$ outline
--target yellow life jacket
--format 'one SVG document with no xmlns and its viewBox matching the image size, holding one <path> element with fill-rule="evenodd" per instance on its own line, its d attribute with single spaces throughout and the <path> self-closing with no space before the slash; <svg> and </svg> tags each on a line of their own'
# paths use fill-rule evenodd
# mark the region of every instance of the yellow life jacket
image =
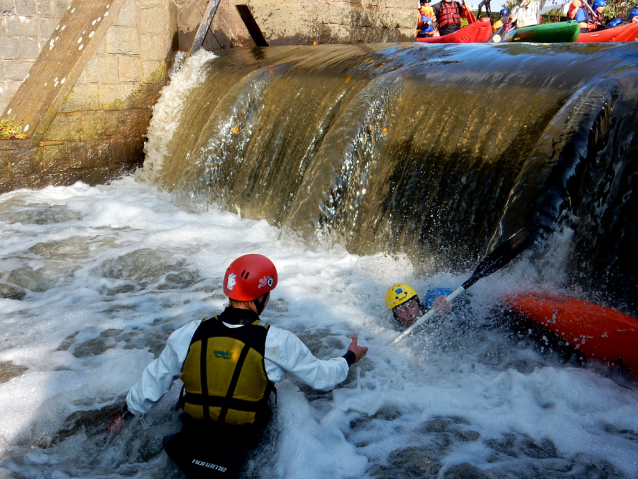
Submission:
<svg viewBox="0 0 638 479">
<path fill-rule="evenodd" d="M 265 343 L 269 325 L 258 320 L 237 328 L 228 328 L 217 316 L 210 320 L 204 319 L 194 334 L 189 349 L 180 377 L 184 383 L 184 395 L 182 399 L 184 412 L 194 419 L 238 425 L 251 424 L 255 421 L 258 412 L 264 408 L 274 386 L 267 376 L 264 363 Z"/>
</svg>

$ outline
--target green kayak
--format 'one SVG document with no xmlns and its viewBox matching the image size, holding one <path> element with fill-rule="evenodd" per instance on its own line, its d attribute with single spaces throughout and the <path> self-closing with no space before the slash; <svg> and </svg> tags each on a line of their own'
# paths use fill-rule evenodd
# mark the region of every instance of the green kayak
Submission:
<svg viewBox="0 0 638 479">
<path fill-rule="evenodd" d="M 504 34 L 499 40 L 503 42 L 522 42 L 545 43 L 572 42 L 576 41 L 580 32 L 580 27 L 577 21 L 562 22 L 534 25 L 518 29 L 514 29 Z"/>
</svg>

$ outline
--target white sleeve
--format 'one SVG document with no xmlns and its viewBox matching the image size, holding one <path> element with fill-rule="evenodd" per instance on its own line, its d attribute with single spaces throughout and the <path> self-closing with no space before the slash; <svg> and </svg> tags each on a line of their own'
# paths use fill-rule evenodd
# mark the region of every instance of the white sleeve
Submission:
<svg viewBox="0 0 638 479">
<path fill-rule="evenodd" d="M 129 410 L 136 415 L 144 414 L 169 391 L 174 381 L 181 373 L 194 332 L 201 323 L 201 319 L 189 323 L 173 332 L 169 337 L 165 347 L 160 356 L 149 364 L 142 373 L 142 377 L 130 390 L 126 399 Z"/>
<path fill-rule="evenodd" d="M 281 381 L 286 373 L 306 384 L 318 390 L 331 390 L 338 384 L 346 379 L 349 367 L 345 358 L 339 357 L 326 360 L 317 359 L 300 339 L 291 332 L 271 326 L 267 335 L 265 347 L 265 362 L 267 375 L 271 381 L 276 382 Z"/>
</svg>

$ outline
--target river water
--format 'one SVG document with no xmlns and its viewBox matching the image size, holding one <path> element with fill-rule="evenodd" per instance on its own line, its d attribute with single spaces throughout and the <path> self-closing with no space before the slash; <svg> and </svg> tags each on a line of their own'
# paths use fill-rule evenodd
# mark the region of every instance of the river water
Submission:
<svg viewBox="0 0 638 479">
<path fill-rule="evenodd" d="M 381 246 L 359 247 L 331 231 L 309 239 L 300 225 L 275 208 L 260 219 L 252 201 L 215 201 L 204 188 L 176 188 L 156 176 L 175 149 L 174 133 L 183 127 L 191 96 L 206 86 L 206 71 L 218 60 L 202 54 L 182 67 L 160 99 L 149 135 L 148 164 L 136 174 L 103 186 L 49 187 L 39 191 L 19 190 L 0 196 L 0 385 L 0 478 L 182 478 L 161 449 L 161 437 L 178 429 L 176 403 L 178 384 L 146 417 L 133 420 L 116 436 L 110 437 L 104 429 L 145 366 L 160 352 L 169 333 L 186 322 L 218 312 L 225 306 L 221 282 L 226 266 L 239 255 L 258 251 L 273 259 L 281 279 L 262 318 L 299 335 L 319 358 L 342 356 L 354 331 L 371 351 L 333 392 L 320 393 L 289 380 L 279 384 L 275 420 L 266 439 L 248 461 L 243 478 L 615 478 L 638 478 L 638 390 L 635 384 L 596 364 L 583 366 L 504 326 L 500 299 L 509 292 L 534 288 L 594 300 L 608 298 L 573 281 L 574 222 L 555 224 L 535 246 L 510 266 L 475 284 L 468 295 L 471 314 L 454 314 L 434 320 L 420 332 L 395 346 L 386 345 L 399 331 L 384 306 L 383 293 L 393 283 L 406 280 L 422 293 L 433 287 L 457 287 L 472 271 L 472 247 L 453 268 L 445 268 L 446 258 L 423 249 L 420 256 Z M 483 248 L 494 234 L 494 225 L 480 228 Z M 233 196 L 205 176 L 191 181 L 208 181 L 214 191 Z"/>
</svg>

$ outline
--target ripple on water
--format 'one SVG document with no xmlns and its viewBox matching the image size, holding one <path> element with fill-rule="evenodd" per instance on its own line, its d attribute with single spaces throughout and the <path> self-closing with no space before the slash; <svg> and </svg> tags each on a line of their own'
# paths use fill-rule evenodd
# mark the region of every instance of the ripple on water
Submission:
<svg viewBox="0 0 638 479">
<path fill-rule="evenodd" d="M 82 217 L 79 212 L 71 210 L 64 206 L 58 205 L 52 205 L 44 203 L 34 203 L 26 205 L 17 198 L 13 198 L 0 203 L 0 221 L 10 224 L 28 224 L 43 225 L 61 223 L 78 220 Z"/>
</svg>

